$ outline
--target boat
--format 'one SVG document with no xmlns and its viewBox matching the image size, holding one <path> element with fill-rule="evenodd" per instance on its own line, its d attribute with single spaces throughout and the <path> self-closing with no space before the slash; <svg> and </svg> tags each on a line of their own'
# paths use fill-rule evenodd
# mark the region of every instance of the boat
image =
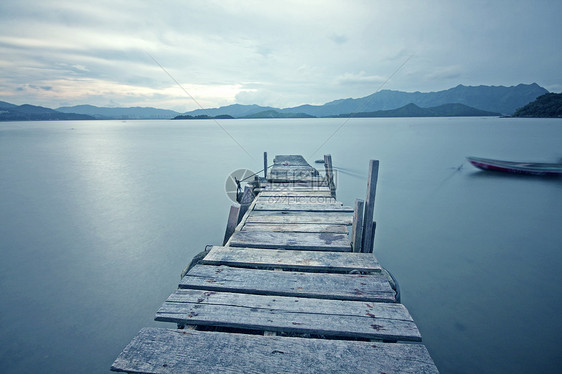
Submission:
<svg viewBox="0 0 562 374">
<path fill-rule="evenodd" d="M 518 162 L 497 160 L 475 157 L 467 157 L 467 160 L 474 166 L 480 169 L 485 170 L 497 171 L 521 174 L 544 176 L 562 176 L 562 163 L 545 163 L 523 162 Z"/>
</svg>

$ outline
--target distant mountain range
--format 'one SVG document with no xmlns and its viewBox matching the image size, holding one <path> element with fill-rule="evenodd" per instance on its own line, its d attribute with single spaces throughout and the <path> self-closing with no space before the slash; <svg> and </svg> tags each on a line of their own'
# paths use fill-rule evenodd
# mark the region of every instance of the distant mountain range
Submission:
<svg viewBox="0 0 562 374">
<path fill-rule="evenodd" d="M 446 90 L 426 93 L 383 90 L 362 98 L 354 99 L 350 98 L 337 100 L 321 105 L 304 105 L 284 109 L 254 105 L 243 105 L 237 104 L 216 108 L 194 110 L 182 114 L 183 118 L 262 118 L 351 117 L 362 117 L 469 116 L 480 116 L 511 115 L 518 109 L 533 101 L 538 97 L 549 92 L 537 84 L 533 83 L 508 87 L 502 86 L 459 86 Z M 82 105 L 52 109 L 25 104 L 20 106 L 0 101 L 0 121 L 33 120 L 75 120 L 108 119 L 173 119 L 181 114 L 175 111 L 148 107 L 113 108 Z"/>
<path fill-rule="evenodd" d="M 58 108 L 55 110 L 65 113 L 76 113 L 88 115 L 98 119 L 169 119 L 181 114 L 172 110 L 160 109 L 149 107 L 110 108 L 106 107 L 98 107 L 90 105 L 77 105 L 79 106 L 63 107 Z"/>
<path fill-rule="evenodd" d="M 418 92 L 407 92 L 388 90 L 383 90 L 362 98 L 354 99 L 350 98 L 337 100 L 321 105 L 303 105 L 295 107 L 282 109 L 255 105 L 243 105 L 237 104 L 216 108 L 196 110 L 184 113 L 191 116 L 204 115 L 214 116 L 227 114 L 237 118 L 246 117 L 263 111 L 274 111 L 280 113 L 300 113 L 318 117 L 325 117 L 343 115 L 348 115 L 352 113 L 370 113 L 383 110 L 392 110 L 411 104 L 424 108 L 432 108 L 447 104 L 460 104 L 484 111 L 505 114 L 512 114 L 519 108 L 534 100 L 539 96 L 549 92 L 537 84 L 533 83 L 508 87 L 502 86 L 465 86 L 461 85 L 447 90 L 426 93 Z"/>
<path fill-rule="evenodd" d="M 390 110 L 381 110 L 373 112 L 362 112 L 356 113 L 342 114 L 332 117 L 416 117 L 440 117 L 463 116 L 500 116 L 500 113 L 480 110 L 461 104 L 444 104 L 439 106 L 427 108 L 423 108 L 411 103 L 399 108 Z"/>
<path fill-rule="evenodd" d="M 64 113 L 47 108 L 25 104 L 19 106 L 5 102 L 0 101 L 0 121 L 22 121 L 45 120 L 92 120 L 94 117 L 87 115 L 72 113 Z"/>
</svg>

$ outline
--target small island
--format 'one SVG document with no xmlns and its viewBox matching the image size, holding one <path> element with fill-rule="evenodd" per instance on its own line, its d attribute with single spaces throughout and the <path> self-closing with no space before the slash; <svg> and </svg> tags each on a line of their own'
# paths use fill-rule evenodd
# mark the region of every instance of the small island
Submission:
<svg viewBox="0 0 562 374">
<path fill-rule="evenodd" d="M 268 118 L 316 118 L 316 116 L 304 113 L 281 113 L 277 111 L 273 110 L 264 111 L 245 116 L 243 118 L 265 119 Z"/>
<path fill-rule="evenodd" d="M 190 120 L 211 119 L 234 119 L 234 117 L 230 115 L 224 114 L 215 116 L 201 115 L 192 116 L 183 114 L 184 115 L 179 115 L 171 119 L 176 120 L 186 120 L 184 119 Z"/>
<path fill-rule="evenodd" d="M 562 93 L 548 93 L 540 96 L 534 101 L 517 110 L 514 115 L 514 117 L 541 118 L 562 118 Z"/>
</svg>

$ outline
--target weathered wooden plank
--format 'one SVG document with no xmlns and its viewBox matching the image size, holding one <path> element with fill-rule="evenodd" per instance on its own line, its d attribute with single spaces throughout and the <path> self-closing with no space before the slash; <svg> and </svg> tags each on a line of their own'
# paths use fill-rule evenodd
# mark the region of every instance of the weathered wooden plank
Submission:
<svg viewBox="0 0 562 374">
<path fill-rule="evenodd" d="M 306 161 L 302 155 L 276 155 L 274 159 L 274 165 L 276 166 L 285 164 L 289 165 L 293 165 L 306 166 L 311 167 L 307 161 Z"/>
<path fill-rule="evenodd" d="M 391 319 L 383 319 L 338 315 L 312 314 L 297 312 L 286 312 L 269 309 L 248 308 L 243 306 L 223 305 L 165 303 L 156 316 L 156 321 L 165 322 L 171 322 L 189 325 L 198 325 L 233 328 L 240 328 L 249 330 L 320 335 L 342 338 L 360 338 L 403 341 L 422 341 L 418 330 L 413 322 Z"/>
<path fill-rule="evenodd" d="M 314 186 L 303 187 L 296 187 L 292 186 L 290 187 L 285 187 L 265 188 L 261 188 L 260 194 L 265 192 L 274 194 L 279 193 L 285 192 L 290 194 L 293 193 L 303 193 L 301 194 L 319 192 L 323 193 L 330 192 L 323 187 Z"/>
<path fill-rule="evenodd" d="M 257 308 L 296 313 L 304 313 L 320 315 L 331 315 L 354 316 L 371 320 L 377 319 L 400 320 L 410 322 L 415 322 L 403 304 L 340 300 L 301 298 L 297 297 L 260 295 L 187 289 L 178 289 L 169 296 L 166 302 L 177 303 L 211 304 L 218 305 L 230 305 L 251 308 Z"/>
<path fill-rule="evenodd" d="M 316 233 L 282 232 L 252 231 L 237 231 L 232 236 L 228 245 L 235 247 L 262 248 L 282 249 L 305 250 L 328 251 L 351 251 L 351 245 L 349 239 L 348 234 L 332 233 L 328 232 Z"/>
<path fill-rule="evenodd" d="M 273 167 L 268 176 L 268 181 L 272 182 L 276 182 L 278 181 L 282 182 L 305 181 L 323 181 L 322 177 L 318 175 L 318 173 L 315 169 L 297 168 L 285 168 Z"/>
<path fill-rule="evenodd" d="M 342 224 L 350 226 L 353 221 L 353 216 L 348 212 L 331 212 L 321 213 L 294 211 L 257 211 L 253 210 L 246 220 L 247 223 L 284 223 L 288 224 L 307 223 L 334 224 Z"/>
<path fill-rule="evenodd" d="M 290 182 L 269 182 L 263 185 L 266 190 L 270 191 L 279 189 L 283 190 L 287 190 L 287 189 L 291 190 L 304 192 L 311 191 L 330 191 L 329 186 L 312 186 L 295 184 Z"/>
<path fill-rule="evenodd" d="M 306 251 L 290 251 L 282 250 L 226 247 L 214 246 L 202 261 L 203 264 L 218 265 L 225 265 L 241 267 L 260 268 L 268 268 L 297 269 L 307 271 L 340 272 L 349 272 L 355 270 L 362 272 L 380 272 L 381 268 L 377 260 L 373 254 L 361 253 L 326 252 Z"/>
<path fill-rule="evenodd" d="M 366 275 L 356 274 L 311 273 L 238 268 L 224 266 L 202 265 L 195 265 L 182 279 L 179 288 L 204 289 L 202 290 L 246 293 L 268 295 L 303 297 L 327 299 L 395 302 L 395 293 L 392 289 L 386 277 L 380 273 L 375 273 Z"/>
<path fill-rule="evenodd" d="M 340 316 L 330 316 L 322 315 L 316 318 L 314 315 L 293 313 L 280 313 L 255 309 L 250 312 L 245 307 L 206 305 L 188 305 L 166 303 L 166 310 L 162 309 L 155 319 L 160 322 L 171 322 L 187 326 L 206 326 L 252 330 L 259 333 L 300 334 L 308 334 L 339 338 L 359 338 L 402 341 L 419 341 L 416 337 L 395 335 L 416 325 L 414 323 L 394 320 L 390 320 L 383 324 L 378 324 L 365 319 Z"/>
<path fill-rule="evenodd" d="M 285 170 L 289 169 L 302 170 L 310 170 L 313 174 L 314 172 L 318 173 L 318 171 L 307 163 L 304 159 L 299 162 L 285 160 L 281 162 L 279 160 L 275 159 L 274 160 L 274 164 L 272 168 L 274 170 Z"/>
<path fill-rule="evenodd" d="M 285 204 L 320 205 L 329 205 L 342 206 L 343 203 L 330 196 L 301 196 L 295 195 L 263 196 L 260 194 L 257 199 L 257 204 Z"/>
<path fill-rule="evenodd" d="M 272 192 L 288 191 L 301 192 L 316 192 L 314 191 L 326 192 L 324 191 L 330 192 L 330 188 L 326 186 L 308 186 L 304 185 L 300 186 L 296 184 L 288 182 L 286 183 L 270 183 L 264 186 L 265 191 Z"/>
<path fill-rule="evenodd" d="M 331 300 L 322 300 L 277 296 L 254 295 L 196 290 L 186 290 L 180 289 L 171 295 L 156 313 L 155 321 L 170 322 L 191 325 L 200 325 L 247 329 L 251 330 L 320 335 L 325 336 L 405 341 L 421 341 L 421 336 L 410 315 L 402 304 Z"/>
<path fill-rule="evenodd" d="M 288 191 L 286 190 L 274 192 L 276 191 L 263 190 L 265 191 L 259 193 L 257 197 L 279 197 L 283 196 L 294 197 L 331 197 L 330 191 Z"/>
<path fill-rule="evenodd" d="M 299 181 L 320 180 L 319 172 L 316 169 L 309 165 L 303 157 L 299 155 L 283 155 L 279 156 L 276 156 L 274 160 L 274 165 L 271 170 L 267 179 L 271 181 L 281 180 L 292 181 Z"/>
<path fill-rule="evenodd" d="M 354 212 L 353 208 L 346 206 L 339 205 L 342 203 L 325 204 L 327 203 L 310 204 L 306 204 L 276 203 L 269 204 L 257 202 L 253 210 L 272 211 L 295 211 L 318 212 Z"/>
<path fill-rule="evenodd" d="M 266 336 L 185 330 L 177 330 L 157 328 L 143 328 L 116 359 L 111 367 L 113 371 L 136 373 L 199 373 L 203 374 L 220 372 L 239 373 L 375 373 L 439 373 L 425 346 L 418 344 L 408 344 L 297 338 L 277 336 Z"/>
<path fill-rule="evenodd" d="M 270 172 L 270 179 L 272 174 L 277 174 L 281 175 L 286 174 L 291 175 L 311 177 L 319 177 L 319 171 L 309 166 L 295 165 L 281 165 L 276 164 L 272 168 Z"/>
<path fill-rule="evenodd" d="M 319 233 L 324 232 L 339 233 L 343 234 L 348 233 L 347 225 L 323 224 L 263 224 L 247 223 L 242 227 L 241 231 L 262 231 L 285 232 L 300 232 L 307 233 L 305 232 Z"/>
<path fill-rule="evenodd" d="M 326 186 L 326 180 L 322 177 L 300 177 L 296 175 L 287 175 L 271 174 L 271 172 L 267 180 L 273 183 L 289 183 L 295 186 L 300 186 L 304 187 L 313 188 L 316 186 Z"/>
<path fill-rule="evenodd" d="M 346 210 L 341 211 L 323 212 L 310 212 L 294 210 L 290 211 L 275 211 L 277 210 L 266 211 L 254 210 L 252 206 L 252 210 L 251 214 L 257 216 L 272 216 L 276 215 L 289 216 L 299 216 L 320 217 L 324 216 L 331 217 L 336 217 L 341 218 L 346 217 L 350 219 L 354 218 L 352 213 Z"/>
</svg>

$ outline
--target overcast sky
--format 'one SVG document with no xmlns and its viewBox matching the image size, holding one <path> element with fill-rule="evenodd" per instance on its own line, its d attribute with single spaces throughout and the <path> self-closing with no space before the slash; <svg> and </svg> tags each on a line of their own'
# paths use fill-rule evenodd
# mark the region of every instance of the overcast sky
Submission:
<svg viewBox="0 0 562 374">
<path fill-rule="evenodd" d="M 335 99 L 366 96 L 380 89 L 427 92 L 446 89 L 459 85 L 512 85 L 535 82 L 552 92 L 562 92 L 562 0 L 454 1 L 307 1 L 237 1 L 45 0 L 1 0 L 0 5 L 0 100 L 18 104 L 28 103 L 50 107 L 83 104 L 102 106 L 151 106 L 182 111 L 240 103 L 287 107 L 308 103 L 322 104 Z"/>
</svg>

